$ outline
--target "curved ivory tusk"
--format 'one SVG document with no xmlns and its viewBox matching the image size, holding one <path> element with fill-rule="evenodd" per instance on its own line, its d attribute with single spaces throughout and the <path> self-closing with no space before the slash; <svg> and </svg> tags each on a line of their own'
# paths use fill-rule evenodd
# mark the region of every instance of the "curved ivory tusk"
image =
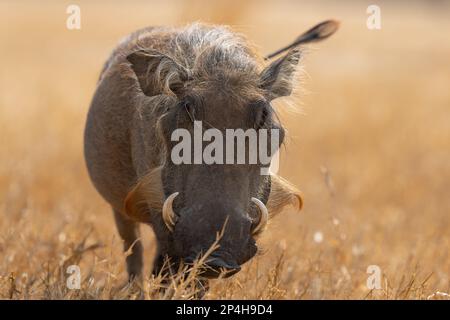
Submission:
<svg viewBox="0 0 450 320">
<path fill-rule="evenodd" d="M 163 204 L 162 213 L 163 220 L 167 227 L 172 233 L 173 231 L 173 227 L 175 224 L 175 214 L 173 210 L 173 203 L 174 199 L 178 196 L 179 192 L 175 192 L 168 197 L 167 198 Z"/>
<path fill-rule="evenodd" d="M 259 199 L 252 197 L 251 199 L 253 203 L 255 203 L 258 208 L 260 213 L 260 217 L 259 221 L 257 225 L 254 229 L 252 233 L 254 235 L 256 235 L 262 232 L 266 226 L 268 221 L 268 210 L 264 204 Z"/>
</svg>

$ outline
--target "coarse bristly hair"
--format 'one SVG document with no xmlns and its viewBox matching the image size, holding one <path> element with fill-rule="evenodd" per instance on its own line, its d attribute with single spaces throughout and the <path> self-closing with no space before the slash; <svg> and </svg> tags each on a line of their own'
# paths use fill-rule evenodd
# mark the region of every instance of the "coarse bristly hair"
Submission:
<svg viewBox="0 0 450 320">
<path fill-rule="evenodd" d="M 155 100 L 153 104 L 162 108 L 178 95 L 177 89 L 190 89 L 198 92 L 212 90 L 224 92 L 233 99 L 261 98 L 265 92 L 259 88 L 263 66 L 262 60 L 245 37 L 232 31 L 228 26 L 211 26 L 200 23 L 195 23 L 181 29 L 161 27 L 143 29 L 132 34 L 125 39 L 121 43 L 105 66 L 104 72 L 109 72 L 108 67 L 116 57 L 124 58 L 134 51 L 139 51 L 141 55 L 149 58 L 141 79 L 130 68 L 129 63 L 121 63 L 122 72 L 125 76 L 133 78 L 140 82 L 140 86 L 145 93 Z M 145 215 L 149 205 L 159 211 L 162 205 L 164 196 L 160 179 L 160 168 L 151 171 L 137 182 L 126 198 L 124 206 L 126 213 L 140 221 Z M 286 204 L 294 204 L 300 209 L 302 205 L 302 195 L 293 185 L 275 174 L 272 178 L 272 189 L 267 206 L 272 217 L 279 213 Z M 299 73 L 292 70 L 289 79 L 279 79 L 281 84 L 294 82 Z M 297 52 L 289 59 L 301 59 L 301 51 Z M 160 117 L 164 114 L 157 107 L 153 112 L 158 113 Z M 163 165 L 165 157 L 161 156 L 161 165 Z"/>
<path fill-rule="evenodd" d="M 181 28 L 161 27 L 146 28 L 135 32 L 122 40 L 105 65 L 103 74 L 116 58 L 122 60 L 131 53 L 139 50 L 144 55 L 161 57 L 147 65 L 146 80 L 147 87 L 152 89 L 153 93 L 175 94 L 173 87 L 187 86 L 199 90 L 207 90 L 212 89 L 226 92 L 237 98 L 257 97 L 264 93 L 258 88 L 261 80 L 260 74 L 265 66 L 262 58 L 252 44 L 242 34 L 234 32 L 227 26 L 214 26 L 197 22 Z M 298 67 L 287 81 L 295 83 L 301 74 Z M 129 68 L 123 72 L 128 76 L 135 77 Z"/>
</svg>

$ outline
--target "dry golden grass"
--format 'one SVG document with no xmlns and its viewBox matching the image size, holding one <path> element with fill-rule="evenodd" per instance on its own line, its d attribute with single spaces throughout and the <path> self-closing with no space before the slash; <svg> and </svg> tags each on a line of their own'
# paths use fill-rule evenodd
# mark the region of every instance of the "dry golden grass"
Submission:
<svg viewBox="0 0 450 320">
<path fill-rule="evenodd" d="M 122 36 L 142 26 L 160 24 L 181 24 L 195 20 L 230 24 L 247 35 L 266 53 L 287 43 L 305 29 L 326 18 L 336 18 L 342 21 L 341 30 L 329 40 L 311 49 L 305 61 L 307 73 L 304 83 L 307 93 L 301 96 L 304 115 L 282 115 L 290 135 L 281 163 L 282 175 L 296 184 L 305 193 L 305 207 L 300 214 L 288 210 L 274 221 L 259 242 L 264 252 L 246 265 L 240 273 L 232 278 L 214 281 L 206 298 L 301 299 L 411 299 L 442 298 L 450 291 L 450 195 L 450 43 L 443 38 L 450 32 L 449 7 L 435 7 L 407 2 L 397 6 L 382 1 L 382 31 L 370 31 L 365 27 L 366 5 L 358 2 L 344 4 L 283 1 L 271 2 L 243 1 L 106 3 L 81 1 L 82 28 L 79 32 L 65 29 L 66 3 L 57 1 L 20 3 L 10 1 L 0 3 L 0 31 L 2 44 L 0 54 L 0 139 L 2 150 L 0 158 L 0 299 L 118 299 L 139 297 L 132 288 L 117 289 L 126 278 L 124 257 L 109 208 L 96 192 L 88 179 L 82 154 L 82 134 L 85 116 L 101 66 L 108 53 Z M 160 280 L 147 277 L 144 287 L 145 298 L 190 298 L 193 294 L 189 284 L 177 285 L 165 296 L 158 291 Z M 65 266 L 76 263 L 82 268 L 82 290 L 67 290 Z M 378 265 L 382 271 L 382 289 L 370 291 L 366 286 L 368 265 Z M 155 247 L 151 230 L 143 231 L 147 275 Z"/>
</svg>

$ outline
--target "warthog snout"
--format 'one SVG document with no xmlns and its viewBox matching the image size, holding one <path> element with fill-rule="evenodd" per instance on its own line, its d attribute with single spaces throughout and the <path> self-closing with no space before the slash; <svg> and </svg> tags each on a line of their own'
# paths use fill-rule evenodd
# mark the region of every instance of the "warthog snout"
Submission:
<svg viewBox="0 0 450 320">
<path fill-rule="evenodd" d="M 206 201 L 198 198 L 192 203 L 184 199 L 189 193 L 182 193 L 174 193 L 168 196 L 163 207 L 163 219 L 169 231 L 170 236 L 173 240 L 173 247 L 172 256 L 177 257 L 183 264 L 194 265 L 199 262 L 200 274 L 206 278 L 216 278 L 220 275 L 227 277 L 238 272 L 242 264 L 249 260 L 256 254 L 257 250 L 255 239 L 255 231 L 260 233 L 265 222 L 267 210 L 262 202 L 258 204 L 250 199 L 248 206 L 231 205 L 231 198 L 226 201 L 218 199 Z M 251 219 L 248 211 L 252 205 L 257 209 L 259 204 L 262 208 L 254 210 L 260 213 Z"/>
</svg>

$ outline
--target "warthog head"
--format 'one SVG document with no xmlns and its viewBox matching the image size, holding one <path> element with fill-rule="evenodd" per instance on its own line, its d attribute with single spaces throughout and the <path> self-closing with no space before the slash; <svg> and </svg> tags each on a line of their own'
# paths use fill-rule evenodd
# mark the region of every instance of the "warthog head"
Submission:
<svg viewBox="0 0 450 320">
<path fill-rule="evenodd" d="M 133 53 L 127 57 L 144 93 L 148 96 L 159 96 L 158 103 L 164 106 L 164 110 L 157 120 L 155 132 L 163 155 L 160 166 L 145 175 L 130 192 L 125 202 L 126 212 L 135 219 L 149 222 L 148 209 L 158 212 L 151 222 L 158 238 L 160 258 L 167 256 L 176 264 L 180 262 L 191 264 L 207 251 L 221 233 L 218 248 L 207 257 L 204 277 L 216 277 L 224 270 L 228 276 L 240 270 L 240 266 L 254 256 L 258 251 L 255 239 L 264 229 L 269 218 L 278 213 L 284 205 L 295 202 L 300 208 L 302 204 L 300 193 L 288 183 L 276 175 L 263 175 L 261 169 L 267 165 L 259 157 L 251 164 L 249 160 L 254 150 L 250 148 L 250 143 L 235 143 L 230 147 L 235 151 L 227 161 L 230 151 L 226 137 L 229 129 L 240 129 L 244 132 L 255 132 L 258 147 L 262 143 L 270 147 L 276 141 L 276 149 L 283 143 L 284 131 L 270 102 L 279 97 L 290 95 L 297 65 L 301 57 L 301 51 L 293 46 L 285 55 L 262 68 L 258 60 L 244 40 L 226 29 L 212 31 L 192 30 L 177 37 L 174 43 L 181 48 L 182 55 L 164 53 L 144 49 Z M 191 138 L 189 148 L 177 153 L 185 162 L 174 161 L 174 150 L 179 147 L 180 136 L 175 134 L 176 130 L 188 133 Z M 208 163 L 201 157 L 220 136 L 224 137 L 223 144 L 217 144 L 213 154 L 215 162 Z M 196 126 L 201 122 L 204 131 L 211 128 L 210 134 L 201 137 L 200 145 L 195 145 Z M 320 39 L 320 30 L 315 30 L 309 38 L 298 43 Z M 237 159 L 240 152 L 246 156 L 243 163 Z M 257 135 L 262 129 L 266 129 L 267 135 Z M 273 132 L 277 132 L 277 141 Z"/>
</svg>

